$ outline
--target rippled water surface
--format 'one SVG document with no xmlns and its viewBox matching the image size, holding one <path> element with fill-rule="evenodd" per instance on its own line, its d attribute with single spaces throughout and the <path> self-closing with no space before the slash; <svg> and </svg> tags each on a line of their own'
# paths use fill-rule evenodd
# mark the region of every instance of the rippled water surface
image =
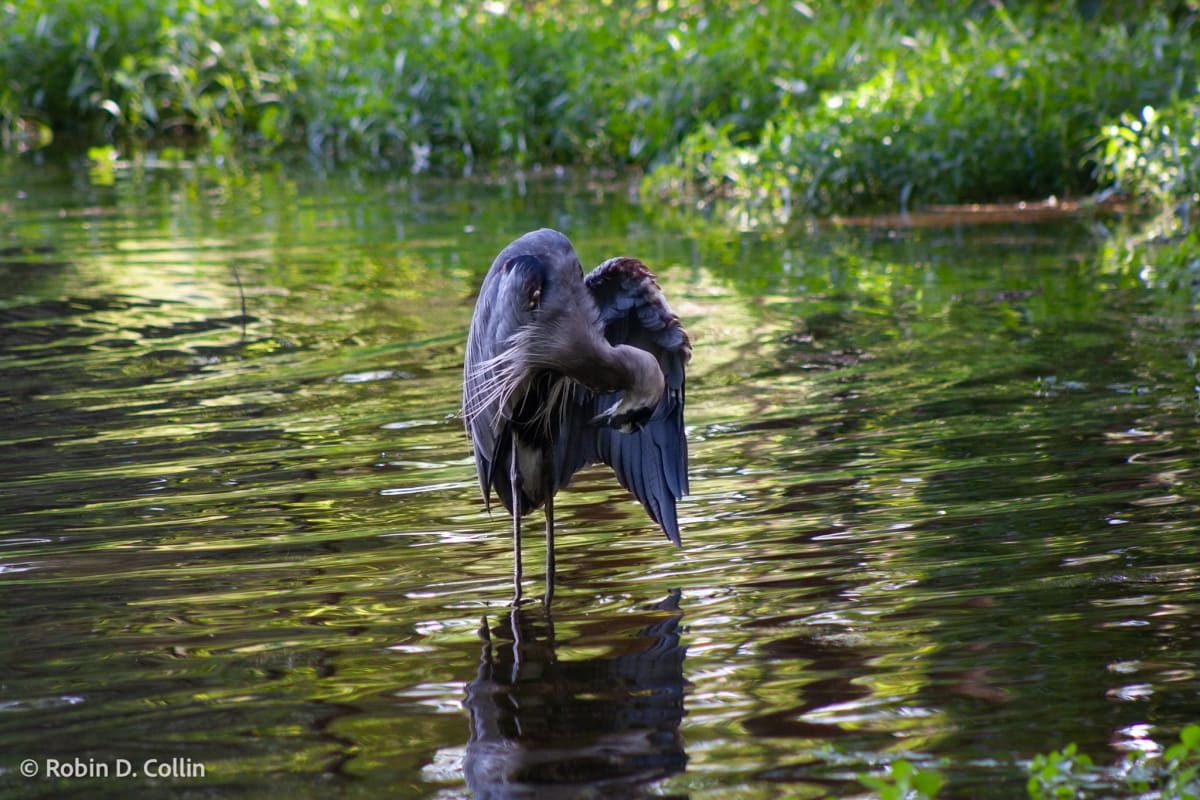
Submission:
<svg viewBox="0 0 1200 800">
<path fill-rule="evenodd" d="M 1029 758 L 1073 741 L 1101 762 L 1170 742 L 1200 712 L 1196 352 L 1200 339 L 1193 310 L 1110 268 L 1087 222 L 907 230 L 826 228 L 774 237 L 657 229 L 623 184 L 561 178 L 423 183 L 275 169 L 215 173 L 180 163 L 89 170 L 86 162 L 7 162 L 0 169 L 0 738 L 0 789 L 9 796 L 436 797 L 670 796 L 756 798 L 862 795 L 857 778 L 901 757 L 948 775 L 948 796 L 1020 797 Z M 588 265 L 625 252 L 654 267 L 696 345 L 687 394 L 692 493 L 681 503 L 684 547 L 676 550 L 603 470 L 587 470 L 559 499 L 559 581 L 554 607 L 512 610 L 508 518 L 484 513 L 458 411 L 462 351 L 475 288 L 501 245 L 542 224 L 566 230 Z M 527 592 L 540 594 L 542 543 L 527 537 Z M 203 766 L 204 775 L 145 776 L 145 760 Z M 76 778 L 46 777 L 52 758 L 83 767 Z M 129 760 L 138 778 L 94 774 Z M 23 778 L 21 760 L 33 759 L 40 775 Z"/>
</svg>

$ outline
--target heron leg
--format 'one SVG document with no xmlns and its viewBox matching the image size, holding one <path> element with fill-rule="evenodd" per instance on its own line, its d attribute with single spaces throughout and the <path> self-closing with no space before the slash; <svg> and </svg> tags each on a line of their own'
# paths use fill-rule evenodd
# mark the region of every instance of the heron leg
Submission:
<svg viewBox="0 0 1200 800">
<path fill-rule="evenodd" d="M 521 480 L 518 464 L 517 438 L 514 432 L 512 439 L 510 474 L 510 483 L 513 524 L 514 586 L 513 606 L 517 606 L 522 598 L 521 520 Z"/>
<path fill-rule="evenodd" d="M 553 450 L 546 448 L 542 450 L 542 466 L 541 470 L 542 484 L 542 494 L 544 498 L 545 528 L 546 537 L 545 574 L 546 587 L 544 605 L 548 608 L 553 598 L 555 586 L 554 502 L 555 484 L 555 471 Z"/>
<path fill-rule="evenodd" d="M 546 553 L 545 560 L 546 583 L 545 604 L 547 608 L 552 601 L 555 587 L 555 568 L 554 527 L 554 504 L 553 491 L 546 493 L 545 508 Z"/>
</svg>

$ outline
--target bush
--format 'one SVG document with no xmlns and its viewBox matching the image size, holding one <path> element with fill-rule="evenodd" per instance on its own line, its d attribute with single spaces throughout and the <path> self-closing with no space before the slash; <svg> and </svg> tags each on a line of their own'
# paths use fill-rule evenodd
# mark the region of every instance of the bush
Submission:
<svg viewBox="0 0 1200 800">
<path fill-rule="evenodd" d="M 1058 798 L 1112 797 L 1113 777 L 1119 778 L 1130 795 L 1149 800 L 1200 800 L 1200 725 L 1189 725 L 1181 732 L 1179 742 L 1170 746 L 1158 757 L 1139 752 L 1128 756 L 1111 771 L 1096 767 L 1086 755 L 1078 753 L 1074 743 L 1059 751 L 1037 756 L 1030 765 L 1027 789 L 1031 800 L 1050 800 Z"/>
<path fill-rule="evenodd" d="M 1100 181 L 1128 195 L 1143 197 L 1165 206 L 1182 199 L 1195 200 L 1200 191 L 1200 102 L 1193 96 L 1183 100 L 1177 100 L 1158 110 L 1148 105 L 1136 112 L 1128 112 L 1121 115 L 1118 121 L 1104 127 L 1099 140 Z"/>
<path fill-rule="evenodd" d="M 1195 54 L 1186 26 L 1178 29 L 1161 16 L 1135 25 L 1108 24 L 1099 28 L 1074 16 L 1028 16 L 1019 26 L 999 8 L 989 19 L 961 25 L 921 28 L 908 38 L 907 52 L 889 57 L 873 76 L 849 89 L 827 93 L 819 102 L 802 108 L 783 108 L 768 120 L 759 141 L 740 146 L 722 129 L 706 128 L 684 142 L 673 164 L 649 176 L 648 194 L 678 200 L 696 186 L 701 204 L 714 198 L 729 200 L 736 213 L 758 219 L 782 219 L 797 211 L 823 214 L 910 204 L 914 199 L 929 203 L 955 203 L 1082 193 L 1095 187 L 1097 133 L 1104 123 L 1124 110 L 1162 101 L 1195 89 Z"/>
<path fill-rule="evenodd" d="M 37 147 L 50 134 L 126 148 L 182 135 L 218 153 L 302 149 L 325 162 L 354 158 L 385 169 L 468 171 L 477 165 L 574 164 L 630 166 L 652 170 L 644 186 L 647 198 L 689 205 L 721 205 L 746 223 L 897 205 L 1037 197 L 1089 191 L 1098 179 L 1149 185 L 1167 175 L 1167 193 L 1195 183 L 1196 69 L 1188 4 L 1149 18 L 1102 1 L 1095 17 L 1051 4 L 1024 4 L 1011 17 L 1001 3 L 887 4 L 745 0 L 731 4 L 705 0 L 603 2 L 520 0 L 323 3 L 274 0 L 64 0 L 51 4 L 0 0 L 0 140 L 9 148 Z M 1153 119 L 1134 117 L 1145 107 L 1161 109 Z M 1176 150 L 1193 160 L 1178 170 Z"/>
<path fill-rule="evenodd" d="M 47 5 L 25 2 L 0 6 L 0 29 L 5 30 L 5 46 L 0 49 L 0 118 L 10 133 L 20 119 L 32 118 L 57 132 L 90 140 L 141 139 L 170 134 L 193 133 L 210 139 L 229 131 L 245 138 L 278 139 L 281 116 L 293 91 L 286 32 L 303 23 L 299 6 L 290 7 L 294 18 L 283 18 L 251 0 L 225 0 L 219 10 L 200 0 L 163 3 L 146 0 L 67 0 Z"/>
<path fill-rule="evenodd" d="M 787 2 L 747 3 L 730 13 L 723 5 L 689 1 L 660 10 L 658 3 L 467 3 L 433 0 L 410 4 L 371 0 L 351 5 L 243 0 L 140 0 L 39 4 L 23 0 L 0 5 L 0 28 L 7 32 L 0 51 L 0 122 L 12 142 L 22 124 L 36 123 L 60 135 L 83 137 L 87 143 L 140 143 L 179 133 L 261 150 L 297 143 L 326 159 L 364 158 L 380 166 L 463 169 L 477 162 L 634 164 L 643 167 L 670 150 L 703 118 L 721 119 L 744 131 L 757 131 L 784 89 L 760 78 L 789 60 L 790 39 L 777 37 L 781 14 L 798 15 Z"/>
</svg>

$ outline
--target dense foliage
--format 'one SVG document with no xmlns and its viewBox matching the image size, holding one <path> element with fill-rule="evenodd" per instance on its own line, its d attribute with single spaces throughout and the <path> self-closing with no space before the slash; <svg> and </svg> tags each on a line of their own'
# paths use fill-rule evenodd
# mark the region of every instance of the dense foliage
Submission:
<svg viewBox="0 0 1200 800">
<path fill-rule="evenodd" d="M 1177 199 L 1189 200 L 1200 192 L 1200 104 L 1194 96 L 1175 100 L 1160 110 L 1148 105 L 1135 112 L 1122 113 L 1118 121 L 1105 127 L 1101 136 L 1102 149 L 1096 154 L 1101 166 L 1100 179 L 1105 183 L 1121 187 L 1130 193 L 1156 198 L 1166 205 Z"/>
<path fill-rule="evenodd" d="M 29 149 L 55 136 L 130 147 L 181 135 L 217 153 L 303 149 L 322 160 L 360 159 L 385 168 L 463 171 L 495 163 L 631 165 L 648 169 L 646 196 L 692 206 L 716 203 L 752 223 L 859 209 L 1084 193 L 1113 182 L 1126 191 L 1163 198 L 1187 197 L 1197 189 L 1197 137 L 1195 9 L 1185 1 L 1152 13 L 1119 4 L 889 4 L 743 0 L 735 5 L 697 0 L 588 3 L 497 0 L 481 3 L 375 0 L 353 4 L 260 0 L 12 0 L 0 4 L 0 129 L 6 149 Z"/>
<path fill-rule="evenodd" d="M 1085 800 L 1092 797 L 1111 796 L 1113 786 L 1123 784 L 1128 796 L 1146 800 L 1197 800 L 1200 796 L 1200 725 L 1189 725 L 1181 731 L 1179 740 L 1160 753 L 1137 752 L 1128 754 L 1112 767 L 1098 766 L 1073 743 L 1060 750 L 1037 755 L 1028 765 L 1027 792 L 1030 800 Z M 918 769 L 903 758 L 890 763 L 883 775 L 860 775 L 859 780 L 874 791 L 881 800 L 934 800 L 947 780 L 935 769 Z"/>
<path fill-rule="evenodd" d="M 999 9 L 988 18 L 953 26 L 919 29 L 902 50 L 889 55 L 868 78 L 802 106 L 780 107 L 756 139 L 739 145 L 735 134 L 710 125 L 685 140 L 671 167 L 658 171 L 651 185 L 666 197 L 684 194 L 697 185 L 714 195 L 734 198 L 757 215 L 779 218 L 798 210 L 818 213 L 845 212 L 861 208 L 908 206 L 912 199 L 939 203 L 1041 197 L 1090 191 L 1102 175 L 1098 161 L 1115 177 L 1132 176 L 1132 170 L 1115 171 L 1105 158 L 1120 159 L 1122 153 L 1096 146 L 1100 132 L 1115 116 L 1195 91 L 1195 53 L 1191 40 L 1162 17 L 1131 25 L 1094 26 L 1071 16 L 1028 17 L 1019 23 Z"/>
<path fill-rule="evenodd" d="M 198 134 L 203 140 L 229 138 L 251 148 L 300 143 L 323 158 L 366 158 L 391 165 L 460 169 L 479 161 L 628 163 L 648 165 L 702 120 L 718 119 L 747 131 L 758 130 L 781 90 L 759 84 L 796 39 L 776 37 L 777 10 L 748 5 L 739 14 L 708 13 L 705 3 L 688 3 L 660 12 L 654 3 L 611 4 L 467 3 L 428 0 L 415 4 L 375 0 L 354 5 L 243 0 L 136 0 L 42 4 L 22 0 L 0 6 L 0 26 L 7 41 L 0 51 L 0 113 L 11 142 L 19 132 L 42 127 L 95 140 L 126 136 L 139 141 L 170 133 Z"/>
</svg>

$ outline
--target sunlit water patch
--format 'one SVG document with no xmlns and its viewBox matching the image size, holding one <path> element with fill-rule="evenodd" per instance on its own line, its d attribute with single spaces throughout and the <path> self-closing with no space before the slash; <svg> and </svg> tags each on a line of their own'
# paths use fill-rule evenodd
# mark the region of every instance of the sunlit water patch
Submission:
<svg viewBox="0 0 1200 800">
<path fill-rule="evenodd" d="M 7 794 L 302 796 L 518 796 L 549 784 L 602 796 L 813 797 L 861 794 L 857 777 L 900 757 L 947 773 L 953 796 L 1019 796 L 1028 758 L 1073 741 L 1102 760 L 1169 741 L 1198 708 L 1196 318 L 1099 264 L 1085 225 L 697 238 L 656 230 L 622 188 L 548 179 L 527 183 L 395 183 L 259 171 L 230 177 L 188 167 L 119 171 L 114 185 L 96 186 L 70 163 L 7 163 L 3 175 L 0 326 L 0 582 L 4 582 L 3 775 Z M 494 253 L 516 233 L 545 224 L 565 228 L 588 263 L 625 251 L 651 263 L 696 344 L 687 392 L 692 492 L 681 504 L 685 546 L 676 550 L 602 469 L 583 472 L 559 500 L 558 593 L 552 609 L 512 609 L 508 518 L 483 511 L 458 410 L 462 347 L 475 290 Z M 46 777 L 47 760 L 93 764 L 179 759 L 205 765 L 204 777 Z M 542 542 L 527 541 L 528 592 L 541 592 Z M 42 774 L 21 776 L 26 757 Z"/>
</svg>

